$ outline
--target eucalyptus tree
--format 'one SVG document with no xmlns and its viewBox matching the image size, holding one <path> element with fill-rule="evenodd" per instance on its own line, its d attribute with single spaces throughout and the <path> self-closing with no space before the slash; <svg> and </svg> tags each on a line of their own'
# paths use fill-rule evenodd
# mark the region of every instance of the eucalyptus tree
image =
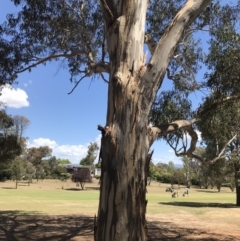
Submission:
<svg viewBox="0 0 240 241">
<path fill-rule="evenodd" d="M 226 167 L 228 172 L 231 165 L 235 177 L 236 195 L 236 202 L 237 206 L 240 206 L 240 185 L 239 181 L 240 177 L 240 160 L 239 156 L 240 152 L 239 139 L 239 134 L 240 127 L 239 123 L 240 113 L 240 101 L 237 99 L 240 91 L 239 87 L 240 75 L 240 37 L 239 12 L 229 12 L 229 9 L 226 7 L 219 22 L 215 26 L 215 31 L 211 33 L 210 51 L 206 61 L 210 72 L 206 76 L 206 86 L 211 89 L 212 93 L 206 98 L 205 106 L 210 103 L 223 102 L 208 113 L 208 118 L 203 122 L 199 122 L 199 128 L 202 132 L 202 136 L 207 146 L 207 151 L 211 155 L 211 163 L 215 163 L 219 159 L 223 158 L 228 162 Z M 227 98 L 228 100 L 235 99 L 235 102 L 226 102 Z"/>
<path fill-rule="evenodd" d="M 26 130 L 30 123 L 29 119 L 24 116 L 19 115 L 15 115 L 14 117 L 13 115 L 14 124 L 14 128 L 16 135 L 20 140 L 23 136 L 24 131 Z"/>
<path fill-rule="evenodd" d="M 219 177 L 218 181 L 223 182 L 223 178 L 232 173 L 235 177 L 236 197 L 236 205 L 240 207 L 240 185 L 239 181 L 240 177 L 240 138 L 239 134 L 240 127 L 239 123 L 240 113 L 240 101 L 229 104 L 224 104 L 217 108 L 216 108 L 215 112 L 211 112 L 208 119 L 203 123 L 199 127 L 202 132 L 202 136 L 204 141 L 206 145 L 206 151 L 208 154 L 208 159 L 210 164 L 214 165 L 212 168 L 215 173 L 215 177 L 217 176 Z"/>
<path fill-rule="evenodd" d="M 193 74 L 198 70 L 197 59 L 201 58 L 197 43 L 191 37 L 195 31 L 209 25 L 215 14 L 209 10 L 217 11 L 215 5 L 208 6 L 212 0 L 189 0 L 184 4 L 184 0 L 172 1 L 124 0 L 118 1 L 102 0 L 98 2 L 91 0 L 87 1 L 67 0 L 13 0 L 15 4 L 21 9 L 17 15 L 9 14 L 6 21 L 0 28 L 1 38 L 0 43 L 2 55 L 0 66 L 0 84 L 11 83 L 17 78 L 18 74 L 50 61 L 62 59 L 67 61 L 61 63 L 68 67 L 71 75 L 71 81 L 75 83 L 73 90 L 78 86 L 82 79 L 98 74 L 108 85 L 108 97 L 106 121 L 104 126 L 97 126 L 102 134 L 100 155 L 101 161 L 101 179 L 99 209 L 95 230 L 95 240 L 114 241 L 137 240 L 147 240 L 146 222 L 145 218 L 146 208 L 146 194 L 147 174 L 152 152 L 149 152 L 151 146 L 158 137 L 183 128 L 192 138 L 190 147 L 185 153 L 191 157 L 197 141 L 197 136 L 192 124 L 196 122 L 196 118 L 190 119 L 193 115 L 176 115 L 176 119 L 169 119 L 165 124 L 149 125 L 149 115 L 158 92 L 163 86 L 165 72 L 177 90 L 188 90 L 179 95 L 186 100 L 190 91 L 200 88 Z M 149 50 L 149 56 L 144 48 L 144 42 Z"/>
</svg>

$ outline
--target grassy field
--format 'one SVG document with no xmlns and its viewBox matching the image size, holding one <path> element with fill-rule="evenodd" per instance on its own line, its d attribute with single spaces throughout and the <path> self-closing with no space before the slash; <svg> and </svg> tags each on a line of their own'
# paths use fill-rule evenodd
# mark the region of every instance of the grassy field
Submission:
<svg viewBox="0 0 240 241">
<path fill-rule="evenodd" d="M 14 189 L 15 185 L 14 182 L 8 181 L 10 182 L 0 183 L 0 205 L 2 210 L 17 210 L 25 212 L 36 212 L 50 215 L 63 214 L 79 214 L 94 215 L 97 211 L 99 196 L 99 186 L 96 179 L 92 184 L 85 184 L 85 190 L 81 190 L 80 188 L 76 188 L 75 184 L 70 181 L 65 182 L 61 182 L 57 180 L 45 180 L 43 181 L 35 182 L 29 186 L 21 184 L 20 183 L 18 189 Z M 203 215 L 209 212 L 213 212 L 217 209 L 226 210 L 234 208 L 235 198 L 236 194 L 232 192 L 227 188 L 223 188 L 219 194 L 216 189 L 190 189 L 189 197 L 183 197 L 182 195 L 184 188 L 180 188 L 179 193 L 179 197 L 175 198 L 171 198 L 171 193 L 165 191 L 167 184 L 161 184 L 153 182 L 147 188 L 148 191 L 147 196 L 148 201 L 147 212 L 149 214 L 176 213 L 180 213 L 184 211 L 199 215 Z"/>
<path fill-rule="evenodd" d="M 147 188 L 147 198 L 148 202 L 147 209 L 147 220 L 151 223 L 165 229 L 169 234 L 169 226 L 173 227 L 171 228 L 170 236 L 178 230 L 185 238 L 186 234 L 191 240 L 195 240 L 194 236 L 188 236 L 197 231 L 188 232 L 190 227 L 194 230 L 198 230 L 196 235 L 199 236 L 202 232 L 209 233 L 211 238 L 214 232 L 218 232 L 218 237 L 224 238 L 215 240 L 224 240 L 231 235 L 235 235 L 234 238 L 228 240 L 240 240 L 240 208 L 235 207 L 235 194 L 229 190 L 231 189 L 223 188 L 219 194 L 216 189 L 199 189 L 191 188 L 188 197 L 183 197 L 184 187 L 180 188 L 178 198 L 172 198 L 171 193 L 165 191 L 167 184 L 161 184 L 153 182 Z M 18 189 L 15 189 L 15 183 L 11 181 L 0 183 L 0 212 L 2 216 L 9 215 L 19 216 L 20 219 L 23 215 L 34 215 L 38 214 L 38 219 L 41 219 L 39 215 L 44 218 L 52 216 L 54 221 L 56 215 L 65 215 L 65 217 L 73 215 L 79 220 L 77 217 L 83 216 L 92 217 L 97 214 L 97 210 L 99 198 L 99 186 L 97 180 L 90 184 L 85 184 L 85 190 L 76 187 L 75 183 L 70 181 L 64 182 L 56 180 L 45 180 L 43 181 L 35 182 L 29 186 L 24 184 L 19 184 Z M 21 225 L 23 232 L 26 223 Z M 66 235 L 70 234 L 66 230 Z M 60 233 L 61 229 L 56 232 Z M 93 240 L 91 238 L 85 240 Z M 43 226 L 45 221 L 42 221 Z"/>
</svg>

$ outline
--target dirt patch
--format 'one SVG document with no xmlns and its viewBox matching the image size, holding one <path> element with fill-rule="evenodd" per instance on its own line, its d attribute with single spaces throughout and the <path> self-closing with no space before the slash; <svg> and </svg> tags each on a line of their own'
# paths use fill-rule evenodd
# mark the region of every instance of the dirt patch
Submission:
<svg viewBox="0 0 240 241">
<path fill-rule="evenodd" d="M 14 211 L 0 211 L 0 240 L 9 241 L 24 241 L 28 240 L 37 241 L 93 241 L 93 227 L 94 221 L 93 217 L 80 216 L 76 215 L 68 216 L 54 216 L 32 215 L 28 215 Z M 237 230 L 229 225 L 224 228 L 216 229 L 216 226 L 211 227 L 207 221 L 204 225 L 200 220 L 192 220 L 191 217 L 187 217 L 187 220 L 182 220 L 183 217 L 175 218 L 166 215 L 162 215 L 159 217 L 154 216 L 148 216 L 148 241 L 157 241 L 161 240 L 168 241 L 187 241 L 191 240 L 204 241 L 240 241 L 240 231 Z"/>
</svg>

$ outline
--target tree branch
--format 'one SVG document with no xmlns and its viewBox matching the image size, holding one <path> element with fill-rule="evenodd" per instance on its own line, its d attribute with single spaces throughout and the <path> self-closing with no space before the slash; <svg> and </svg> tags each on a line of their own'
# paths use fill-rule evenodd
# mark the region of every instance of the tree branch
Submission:
<svg viewBox="0 0 240 241">
<path fill-rule="evenodd" d="M 195 118 L 191 120 L 178 120 L 168 124 L 163 124 L 158 126 L 148 127 L 148 135 L 150 144 L 151 144 L 159 137 L 183 128 L 186 127 L 190 126 L 198 121 L 199 120 Z"/>
<path fill-rule="evenodd" d="M 205 108 L 202 106 L 199 107 L 197 113 L 198 117 L 200 118 L 207 114 L 211 111 L 216 108 L 220 105 L 230 101 L 240 100 L 240 95 L 235 95 L 233 96 L 229 96 L 220 100 L 218 100 L 214 102 L 207 107 Z"/>
<path fill-rule="evenodd" d="M 103 15 L 106 25 L 107 26 L 108 26 L 112 23 L 114 22 L 114 21 L 117 17 L 117 13 L 116 9 L 114 5 L 114 1 L 108 0 L 100 0 L 101 7 L 102 9 Z"/>
<path fill-rule="evenodd" d="M 82 80 L 86 77 L 87 77 L 87 74 L 86 74 L 80 78 L 75 84 L 75 85 L 72 89 L 68 94 L 71 94 Z"/>
<path fill-rule="evenodd" d="M 168 27 L 155 48 L 153 41 L 149 36 L 145 35 L 145 41 L 148 45 L 151 53 L 153 52 L 152 57 L 148 64 L 144 75 L 143 76 L 147 84 L 150 80 L 154 82 L 152 88 L 156 88 L 158 85 L 158 89 L 160 88 L 168 65 L 170 60 L 173 56 L 175 50 L 185 30 L 193 21 L 197 17 L 201 11 L 207 7 L 211 0 L 197 0 L 199 1 L 192 0 L 188 0 L 181 10 L 180 10 L 171 23 Z M 152 91 L 157 91 L 156 89 Z"/>
<path fill-rule="evenodd" d="M 93 73 L 97 74 L 98 73 L 110 73 L 110 68 L 109 63 L 105 62 L 99 62 L 97 63 L 93 63 L 89 64 L 88 68 L 89 74 L 90 75 L 94 74 Z"/>
<path fill-rule="evenodd" d="M 34 64 L 30 65 L 29 66 L 18 71 L 16 71 L 17 75 L 19 73 L 25 72 L 25 71 L 37 66 L 38 65 L 42 64 L 50 60 L 60 58 L 62 57 L 69 58 L 76 56 L 80 54 L 85 54 L 85 52 L 81 51 L 76 51 L 78 52 L 73 52 L 69 54 L 65 53 L 53 54 L 48 56 L 44 58 L 42 58 L 37 61 Z"/>
</svg>

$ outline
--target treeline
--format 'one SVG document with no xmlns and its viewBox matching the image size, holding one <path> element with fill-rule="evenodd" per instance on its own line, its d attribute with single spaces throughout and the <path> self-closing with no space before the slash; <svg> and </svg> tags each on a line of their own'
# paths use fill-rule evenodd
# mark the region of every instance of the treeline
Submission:
<svg viewBox="0 0 240 241">
<path fill-rule="evenodd" d="M 58 159 L 54 156 L 52 156 L 52 149 L 47 146 L 35 147 L 27 148 L 27 138 L 23 136 L 25 131 L 31 122 L 25 117 L 17 115 L 13 116 L 8 115 L 4 109 L 0 109 L 0 181 L 3 181 L 11 179 L 16 181 L 16 186 L 18 181 L 25 180 L 30 182 L 34 178 L 38 179 L 36 180 L 47 178 L 53 178 L 64 179 L 68 178 L 67 169 L 60 164 L 70 164 L 71 162 L 67 159 Z"/>
<path fill-rule="evenodd" d="M 208 162 L 199 162 L 198 160 L 187 158 L 189 157 L 184 157 L 181 159 L 182 163 L 182 167 L 177 168 L 171 160 L 169 163 L 161 163 L 155 164 L 151 163 L 150 166 L 148 176 L 148 185 L 150 185 L 152 180 L 154 180 L 163 183 L 168 183 L 171 185 L 184 185 L 188 187 L 195 186 L 199 188 L 211 189 L 216 188 L 220 193 L 221 187 L 229 187 L 233 192 L 236 187 L 235 173 L 234 164 L 234 159 L 231 163 L 229 160 L 222 159 L 212 164 Z M 205 150 L 202 148 L 198 148 L 198 151 L 204 153 Z"/>
</svg>

